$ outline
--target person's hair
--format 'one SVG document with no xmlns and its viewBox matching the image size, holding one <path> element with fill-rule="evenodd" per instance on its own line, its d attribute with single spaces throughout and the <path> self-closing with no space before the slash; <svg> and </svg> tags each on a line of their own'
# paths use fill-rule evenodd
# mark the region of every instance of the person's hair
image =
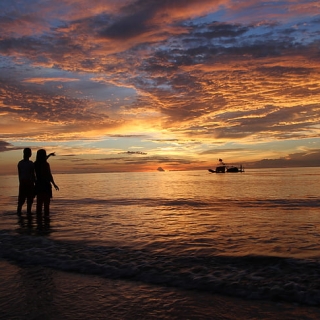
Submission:
<svg viewBox="0 0 320 320">
<path fill-rule="evenodd" d="M 36 162 L 39 163 L 41 163 L 46 162 L 47 158 L 46 150 L 44 149 L 39 149 L 37 152 L 36 158 Z"/>
<path fill-rule="evenodd" d="M 23 151 L 24 156 L 30 157 L 32 153 L 31 149 L 29 148 L 25 148 Z"/>
</svg>

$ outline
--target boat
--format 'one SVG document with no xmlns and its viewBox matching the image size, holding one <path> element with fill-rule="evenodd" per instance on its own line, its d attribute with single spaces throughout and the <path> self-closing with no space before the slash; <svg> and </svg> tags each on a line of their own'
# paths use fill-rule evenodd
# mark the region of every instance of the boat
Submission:
<svg viewBox="0 0 320 320">
<path fill-rule="evenodd" d="M 224 163 L 222 159 L 219 159 L 219 165 L 214 169 L 216 170 L 210 169 L 207 170 L 211 173 L 224 173 L 229 172 L 231 173 L 244 172 L 244 169 L 242 165 L 239 166 L 239 167 L 232 165 L 228 165 Z"/>
<path fill-rule="evenodd" d="M 225 173 L 226 171 L 226 166 L 217 166 L 215 172 L 218 173 Z"/>
<path fill-rule="evenodd" d="M 225 170 L 228 172 L 238 172 L 242 170 L 237 167 L 233 166 L 229 167 Z"/>
</svg>

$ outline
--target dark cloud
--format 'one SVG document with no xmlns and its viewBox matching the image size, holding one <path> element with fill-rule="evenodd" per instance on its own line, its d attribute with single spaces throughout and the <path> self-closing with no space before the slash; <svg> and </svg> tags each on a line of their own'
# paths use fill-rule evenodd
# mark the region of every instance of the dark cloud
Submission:
<svg viewBox="0 0 320 320">
<path fill-rule="evenodd" d="M 155 156 L 133 157 L 108 157 L 96 159 L 100 161 L 105 161 L 109 163 L 118 163 L 116 164 L 124 163 L 130 165 L 154 164 L 155 163 L 171 165 L 186 164 L 190 164 L 194 162 L 198 162 L 195 159 L 195 161 L 188 159 L 175 157 L 167 156 L 161 156 L 153 155 Z"/>
<path fill-rule="evenodd" d="M 292 75 L 294 74 L 301 77 L 304 77 L 308 76 L 313 73 L 313 72 L 312 68 L 303 67 L 295 66 L 276 66 L 272 67 L 258 67 L 256 70 L 262 74 L 266 76 L 277 77 L 282 77 L 288 75 Z"/>
<path fill-rule="evenodd" d="M 0 139 L 0 152 L 2 152 L 16 150 L 24 149 L 24 147 L 17 147 L 13 145 L 12 144 L 5 141 L 1 141 Z"/>
<path fill-rule="evenodd" d="M 219 156 L 218 155 L 225 153 L 227 154 L 231 152 L 243 152 L 248 150 L 244 148 L 214 148 L 216 149 L 212 149 L 204 151 L 199 154 L 204 155 L 211 155 L 211 154 Z"/>
<path fill-rule="evenodd" d="M 147 155 L 147 153 L 140 151 L 128 151 L 124 152 L 121 152 L 117 154 L 121 154 L 136 155 Z"/>
<path fill-rule="evenodd" d="M 43 47 L 44 47 L 44 42 L 42 42 L 39 38 L 35 38 L 27 36 L 22 36 L 24 37 L 14 38 L 6 38 L 0 39 L 0 52 L 4 54 L 15 54 L 15 52 L 22 52 L 27 55 L 31 55 L 36 51 L 37 51 Z"/>
<path fill-rule="evenodd" d="M 296 106 L 288 108 L 282 108 L 270 106 L 254 112 L 243 111 L 245 112 L 238 111 L 231 114 L 227 112 L 217 117 L 216 120 L 223 120 L 227 125 L 227 127 L 215 129 L 216 135 L 219 136 L 242 137 L 262 132 L 264 133 L 273 132 L 277 138 L 289 138 L 290 133 L 295 134 L 296 132 L 300 132 L 300 139 L 304 136 L 302 132 L 306 132 L 305 137 L 307 137 L 307 129 L 312 130 L 312 128 L 320 119 L 320 105 L 308 105 L 306 106 Z"/>
<path fill-rule="evenodd" d="M 214 23 L 209 23 L 205 25 L 199 26 L 195 26 L 196 31 L 191 34 L 197 39 L 197 40 L 203 38 L 209 40 L 217 38 L 223 38 L 238 37 L 242 35 L 251 29 L 249 27 L 235 24 L 229 24 L 225 23 L 213 22 Z"/>
<path fill-rule="evenodd" d="M 194 163 L 191 159 L 169 157 L 153 156 L 155 157 L 139 158 L 140 159 L 134 158 L 130 158 L 123 160 L 128 164 L 133 165 L 152 164 L 165 164 L 169 166 L 178 165 L 184 164 L 183 165 Z"/>
<path fill-rule="evenodd" d="M 146 1 L 140 1 L 142 0 L 130 3 L 126 6 L 122 7 L 119 17 L 113 17 L 106 22 L 104 26 L 102 23 L 99 24 L 101 28 L 98 33 L 101 37 L 120 40 L 124 40 L 139 36 L 147 32 L 153 31 L 157 31 L 157 26 L 152 21 L 156 13 L 166 7 L 170 8 L 175 3 L 170 3 L 170 5 L 164 1 L 156 1 L 152 0 Z"/>
<path fill-rule="evenodd" d="M 286 157 L 275 159 L 265 159 L 250 164 L 250 166 L 257 167 L 265 168 L 274 167 L 316 167 L 320 166 L 320 149 L 310 150 L 305 152 L 301 152 L 290 154 Z"/>
<path fill-rule="evenodd" d="M 156 32 L 159 28 L 159 20 L 155 19 L 155 15 L 159 15 L 165 21 L 172 13 L 180 10 L 184 10 L 189 6 L 196 6 L 197 2 L 193 0 L 185 0 L 183 1 L 179 0 L 169 1 L 165 0 L 161 1 L 151 0 L 146 1 L 144 0 L 139 0 L 122 7 L 120 15 L 114 22 L 110 23 L 98 33 L 102 36 L 113 39 L 124 40 L 129 38 L 136 37 L 151 31 Z M 229 32 L 226 32 L 226 29 L 219 31 L 215 28 L 210 29 L 210 25 L 208 29 L 206 36 L 203 32 L 202 36 L 207 37 L 223 36 L 232 33 L 234 37 L 242 32 L 240 30 L 236 31 L 229 26 Z M 173 21 L 172 26 L 179 25 L 178 21 Z M 203 1 L 203 3 L 207 2 L 210 3 L 210 1 Z"/>
<path fill-rule="evenodd" d="M 148 12 L 138 12 L 138 13 L 125 17 L 102 30 L 99 33 L 100 36 L 112 39 L 124 40 L 130 38 L 140 35 L 150 30 L 150 26 L 147 25 Z"/>
</svg>

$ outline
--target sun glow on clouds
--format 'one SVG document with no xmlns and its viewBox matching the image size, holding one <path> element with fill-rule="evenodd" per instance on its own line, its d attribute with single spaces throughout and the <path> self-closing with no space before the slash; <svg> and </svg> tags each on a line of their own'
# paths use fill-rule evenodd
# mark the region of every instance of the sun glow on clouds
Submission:
<svg viewBox="0 0 320 320">
<path fill-rule="evenodd" d="M 93 2 L 68 0 L 38 1 L 2 0 L 0 7 L 0 159 L 5 158 L 4 172 L 15 171 L 18 149 L 28 146 L 53 148 L 61 157 L 54 158 L 56 168 L 61 171 L 85 171 L 154 170 L 160 166 L 166 170 L 205 169 L 221 157 L 231 162 L 239 161 L 258 166 L 266 164 L 265 159 L 273 159 L 272 165 L 282 164 L 286 158 L 286 165 L 319 165 L 315 155 L 320 156 L 320 85 L 319 34 L 320 18 L 318 1 L 278 1 L 186 0 L 168 1 L 98 0 Z"/>
<path fill-rule="evenodd" d="M 79 79 L 65 78 L 29 78 L 31 79 L 27 79 L 23 80 L 23 82 L 28 83 L 45 84 L 47 82 L 57 82 L 61 83 L 66 82 L 79 81 Z"/>
</svg>

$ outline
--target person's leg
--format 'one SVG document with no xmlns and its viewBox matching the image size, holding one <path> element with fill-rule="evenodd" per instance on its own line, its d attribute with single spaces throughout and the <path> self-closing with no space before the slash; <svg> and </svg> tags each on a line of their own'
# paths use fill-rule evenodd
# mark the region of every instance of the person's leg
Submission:
<svg viewBox="0 0 320 320">
<path fill-rule="evenodd" d="M 30 181 L 27 190 L 27 214 L 29 217 L 32 213 L 32 206 L 34 201 L 35 195 L 35 190 L 34 183 Z"/>
<path fill-rule="evenodd" d="M 33 196 L 28 196 L 27 201 L 27 215 L 31 215 L 32 213 L 31 209 L 32 209 L 33 200 Z"/>
<path fill-rule="evenodd" d="M 38 193 L 37 196 L 36 206 L 36 210 L 37 216 L 42 215 L 42 208 L 44 201 L 44 194 L 42 193 Z"/>
<path fill-rule="evenodd" d="M 44 198 L 44 213 L 45 217 L 49 217 L 50 211 L 50 195 L 48 194 L 46 194 Z"/>
<path fill-rule="evenodd" d="M 27 200 L 27 212 L 28 214 L 31 213 L 31 209 L 33 201 L 34 195 L 34 183 L 31 181 L 25 180 L 21 180 L 19 184 L 19 189 L 18 202 L 17 211 L 18 215 L 21 215 L 22 210 L 22 206 L 23 206 L 26 200 Z"/>
<path fill-rule="evenodd" d="M 20 215 L 21 215 L 22 211 L 22 207 L 25 201 L 26 200 L 19 195 L 18 199 L 17 214 Z"/>
<path fill-rule="evenodd" d="M 17 213 L 19 215 L 21 215 L 22 211 L 22 207 L 25 202 L 26 195 L 25 194 L 23 186 L 20 183 L 19 190 L 18 200 Z"/>
<path fill-rule="evenodd" d="M 27 217 L 27 224 L 28 228 L 32 228 L 32 214 L 28 214 Z"/>
<path fill-rule="evenodd" d="M 44 201 L 44 197 L 43 199 L 44 194 L 42 193 L 38 193 L 37 196 L 36 208 L 37 224 L 38 228 L 41 229 L 42 227 L 42 208 Z"/>
<path fill-rule="evenodd" d="M 17 211 L 18 215 L 21 215 L 22 207 L 24 204 L 26 200 L 27 195 L 26 190 L 26 186 L 24 182 L 25 181 L 20 181 L 19 187 L 18 204 Z"/>
</svg>

